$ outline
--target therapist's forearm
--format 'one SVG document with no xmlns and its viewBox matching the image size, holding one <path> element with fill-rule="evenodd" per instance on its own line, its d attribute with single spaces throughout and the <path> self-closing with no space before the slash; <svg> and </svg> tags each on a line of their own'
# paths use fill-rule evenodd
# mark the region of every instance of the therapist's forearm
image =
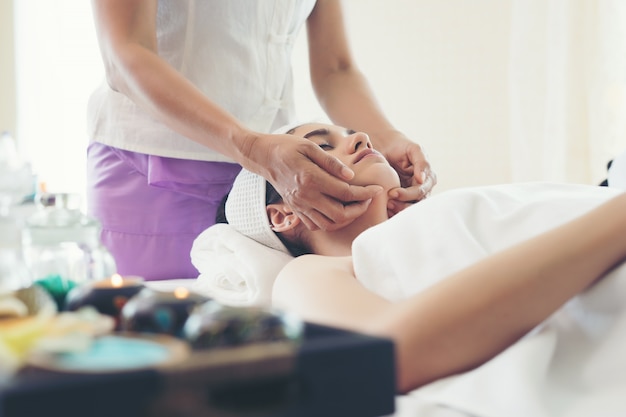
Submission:
<svg viewBox="0 0 626 417">
<path fill-rule="evenodd" d="M 307 22 L 311 82 L 318 101 L 326 113 L 335 124 L 368 133 L 374 144 L 379 150 L 383 150 L 386 134 L 393 127 L 383 113 L 370 86 L 352 56 L 347 35 L 342 4 L 337 0 L 318 0 Z"/>
<path fill-rule="evenodd" d="M 386 145 L 390 137 L 388 133 L 396 130 L 384 114 L 365 76 L 355 66 L 326 73 L 325 75 L 320 75 L 318 80 L 314 83 L 316 94 L 321 106 L 335 124 L 359 131 L 363 131 L 369 134 L 376 148 L 382 150 Z"/>
<path fill-rule="evenodd" d="M 242 164 L 244 156 L 242 149 L 246 136 L 251 134 L 230 114 L 206 97 L 192 84 L 153 52 L 138 45 L 131 45 L 116 54 L 114 63 L 116 76 L 110 82 L 115 89 L 128 97 L 176 132 L 235 160 Z"/>
<path fill-rule="evenodd" d="M 157 0 L 92 0 L 92 8 L 98 41 L 106 73 L 107 81 L 112 89 L 126 96 L 163 123 L 175 131 L 203 145 L 213 149 L 241 163 L 246 159 L 246 140 L 251 134 L 230 114 L 206 97 L 177 71 L 158 55 L 156 28 L 158 4 Z"/>
</svg>

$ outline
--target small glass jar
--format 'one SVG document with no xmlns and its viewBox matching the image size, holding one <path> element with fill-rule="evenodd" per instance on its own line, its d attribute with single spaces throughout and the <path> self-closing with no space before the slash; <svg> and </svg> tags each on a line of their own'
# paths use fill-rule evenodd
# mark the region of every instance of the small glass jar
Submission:
<svg viewBox="0 0 626 417">
<path fill-rule="evenodd" d="M 26 219 L 22 235 L 23 252 L 25 261 L 35 282 L 44 281 L 59 283 L 63 289 L 68 290 L 78 284 L 107 278 L 116 272 L 116 266 L 112 256 L 100 242 L 100 225 L 97 220 L 86 215 L 80 209 L 80 195 L 72 193 L 42 193 L 35 198 L 38 205 L 37 211 Z"/>
</svg>

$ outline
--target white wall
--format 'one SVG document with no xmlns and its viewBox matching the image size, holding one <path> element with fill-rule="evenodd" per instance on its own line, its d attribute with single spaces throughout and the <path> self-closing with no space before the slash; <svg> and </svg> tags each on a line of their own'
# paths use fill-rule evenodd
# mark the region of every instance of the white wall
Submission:
<svg viewBox="0 0 626 417">
<path fill-rule="evenodd" d="M 50 191 L 65 191 L 83 193 L 85 188 L 85 163 L 88 140 L 86 132 L 86 108 L 89 95 L 101 80 L 103 71 L 92 19 L 90 2 L 85 0 L 19 0 L 14 3 L 16 19 L 15 33 L 17 46 L 16 59 L 18 71 L 16 75 L 18 115 L 16 136 L 28 158 L 32 163 L 40 182 L 45 182 Z"/>
<path fill-rule="evenodd" d="M 357 62 L 368 78 L 387 115 L 396 126 L 425 147 L 432 165 L 438 174 L 438 191 L 461 186 L 505 182 L 509 181 L 508 118 L 507 73 L 511 2 L 503 0 L 347 0 L 345 4 L 351 42 Z M 311 103 L 312 94 L 306 83 L 301 83 L 298 95 L 299 114 L 305 118 L 310 114 L 319 114 L 318 108 Z M 294 59 L 296 73 L 308 78 L 304 35 L 300 37 L 301 46 Z"/>
<path fill-rule="evenodd" d="M 511 28 L 514 0 L 344 0 L 350 39 L 357 62 L 368 78 L 388 117 L 396 126 L 424 146 L 439 179 L 435 192 L 462 186 L 511 182 L 511 100 L 509 96 Z M 18 62 L 34 62 L 18 73 L 18 91 L 29 89 L 36 92 L 38 99 L 19 103 L 19 107 L 30 112 L 18 114 L 18 138 L 28 145 L 35 166 L 46 180 L 57 188 L 81 189 L 83 183 L 85 136 L 85 104 L 88 96 L 102 74 L 92 23 L 89 2 L 73 0 L 21 0 L 14 3 L 16 13 L 25 12 L 29 27 L 21 27 L 16 34 L 22 46 L 17 52 Z M 303 120 L 322 114 L 309 87 L 305 30 L 297 41 L 294 59 L 298 113 Z M 42 36 L 33 36 L 32 28 L 54 21 L 54 29 Z M 49 109 L 64 108 L 61 117 L 51 117 Z M 569 157 L 568 166 L 576 167 L 581 157 Z M 597 179 L 585 174 L 586 181 L 593 184 Z M 28 13 L 29 7 L 37 9 L 36 15 Z M 542 0 L 533 2 L 547 9 Z M 604 159 L 600 158 L 599 169 L 603 170 Z M 61 155 L 67 162 L 59 163 Z"/>
</svg>

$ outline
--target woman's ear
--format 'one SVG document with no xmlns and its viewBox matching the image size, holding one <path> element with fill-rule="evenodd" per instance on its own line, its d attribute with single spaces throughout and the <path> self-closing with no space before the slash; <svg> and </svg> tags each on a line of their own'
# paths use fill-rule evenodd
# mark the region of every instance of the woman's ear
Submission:
<svg viewBox="0 0 626 417">
<path fill-rule="evenodd" d="M 284 232 L 293 229 L 299 224 L 300 220 L 285 204 L 269 204 L 266 209 L 271 228 L 276 232 Z"/>
</svg>

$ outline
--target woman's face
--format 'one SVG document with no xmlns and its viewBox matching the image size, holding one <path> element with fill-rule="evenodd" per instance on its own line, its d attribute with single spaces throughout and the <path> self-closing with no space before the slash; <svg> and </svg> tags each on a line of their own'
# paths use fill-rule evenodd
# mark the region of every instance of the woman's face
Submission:
<svg viewBox="0 0 626 417">
<path fill-rule="evenodd" d="M 310 140 L 318 145 L 322 149 L 336 157 L 355 173 L 354 178 L 348 182 L 354 185 L 382 185 L 386 190 L 400 186 L 400 181 L 397 173 L 389 164 L 385 157 L 374 149 L 367 134 L 332 125 L 311 123 L 302 125 L 294 129 L 292 133 Z"/>
</svg>

